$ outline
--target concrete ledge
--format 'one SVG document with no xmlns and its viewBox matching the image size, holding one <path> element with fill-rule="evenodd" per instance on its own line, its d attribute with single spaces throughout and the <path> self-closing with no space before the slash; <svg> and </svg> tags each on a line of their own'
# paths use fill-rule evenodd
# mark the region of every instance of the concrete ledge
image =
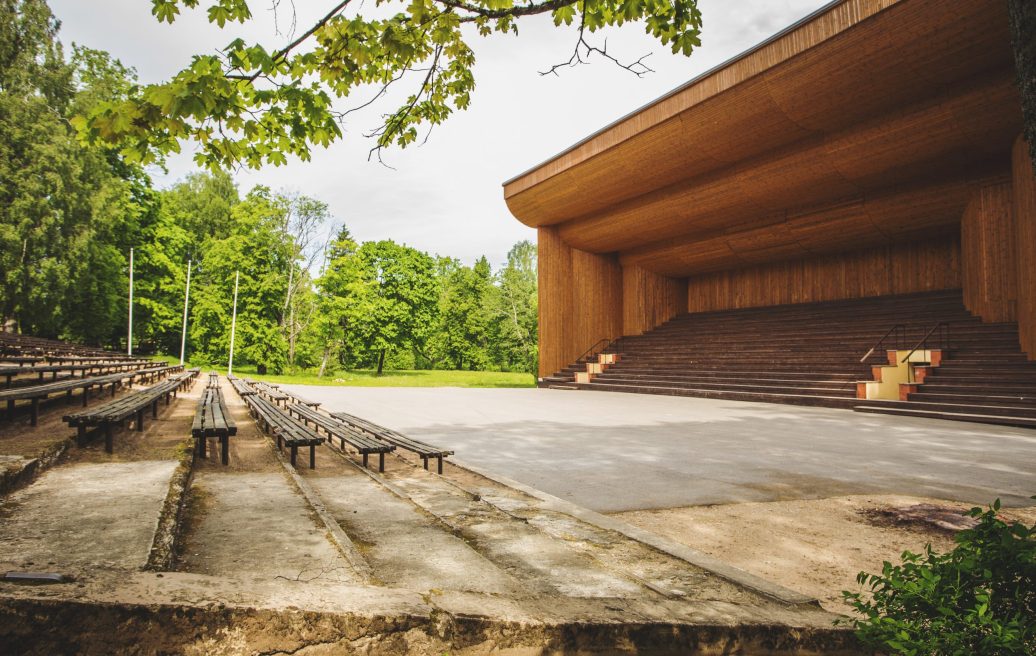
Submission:
<svg viewBox="0 0 1036 656">
<path fill-rule="evenodd" d="M 771 582 L 732 566 L 718 559 L 664 537 L 654 534 L 613 518 L 577 505 L 513 480 L 453 459 L 453 464 L 507 487 L 510 487 L 542 501 L 546 509 L 567 514 L 602 529 L 613 531 L 698 567 L 743 587 L 785 604 L 796 606 L 800 605 L 821 608 L 817 599 Z"/>
<path fill-rule="evenodd" d="M 75 442 L 74 438 L 68 438 L 49 447 L 36 458 L 27 458 L 19 465 L 3 469 L 0 473 L 0 495 L 6 495 L 31 484 L 39 474 L 58 462 Z"/>
<path fill-rule="evenodd" d="M 162 571 L 172 569 L 176 555 L 183 513 L 187 502 L 187 495 L 193 479 L 193 468 L 196 453 L 193 438 L 188 437 L 181 443 L 179 462 L 170 481 L 168 493 L 161 510 L 147 561 L 142 569 L 152 571 Z"/>
<path fill-rule="evenodd" d="M 122 596 L 79 594 L 74 598 L 57 596 L 57 585 L 45 591 L 0 589 L 0 638 L 11 653 L 30 654 L 78 653 L 82 654 L 143 653 L 219 654 L 242 653 L 284 654 L 295 653 L 455 655 L 514 654 L 761 654 L 836 656 L 865 653 L 849 630 L 773 624 L 731 624 L 721 621 L 691 622 L 643 622 L 618 609 L 612 618 L 549 620 L 553 609 L 544 607 L 535 616 L 502 617 L 495 598 L 462 593 L 458 599 L 442 598 L 431 604 L 416 593 L 382 589 L 341 589 L 336 603 L 322 608 L 276 607 L 260 602 L 245 605 L 207 599 L 205 593 L 222 589 L 227 582 L 216 577 L 183 576 L 172 572 L 161 579 L 131 580 L 170 601 L 141 603 L 138 591 Z M 112 587 L 107 579 L 89 583 Z"/>
</svg>

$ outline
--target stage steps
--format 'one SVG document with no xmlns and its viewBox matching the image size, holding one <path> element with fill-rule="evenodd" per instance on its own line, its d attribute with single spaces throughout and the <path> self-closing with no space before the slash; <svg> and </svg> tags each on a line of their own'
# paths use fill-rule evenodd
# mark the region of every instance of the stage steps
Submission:
<svg viewBox="0 0 1036 656">
<path fill-rule="evenodd" d="M 587 372 L 587 363 L 596 364 L 596 354 L 539 381 L 542 387 L 669 395 L 861 409 L 859 411 L 1036 427 L 1036 364 L 1020 351 L 1016 323 L 984 323 L 965 309 L 959 290 L 819 303 L 778 306 L 682 315 L 642 335 L 625 337 L 605 353 L 620 355 L 617 362 L 604 366 L 586 382 L 576 382 L 576 373 Z M 903 343 L 885 346 L 908 350 L 937 322 L 949 323 L 949 343 L 940 366 L 927 368 L 927 377 L 904 402 L 856 399 L 856 382 L 872 379 L 872 367 L 888 365 L 884 345 L 863 363 L 859 360 L 894 324 L 905 324 Z"/>
</svg>

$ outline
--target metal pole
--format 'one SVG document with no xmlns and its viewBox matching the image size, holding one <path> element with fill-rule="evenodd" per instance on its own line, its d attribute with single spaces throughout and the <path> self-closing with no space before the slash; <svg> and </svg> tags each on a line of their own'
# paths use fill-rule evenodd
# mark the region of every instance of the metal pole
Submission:
<svg viewBox="0 0 1036 656">
<path fill-rule="evenodd" d="M 180 365 L 184 365 L 185 357 L 186 332 L 188 316 L 188 308 L 189 294 L 191 275 L 191 267 L 192 263 L 189 259 L 188 264 L 186 283 L 185 298 L 183 315 L 182 334 L 180 360 Z"/>
<path fill-rule="evenodd" d="M 228 377 L 232 374 L 233 357 L 236 326 L 236 316 L 238 292 L 239 272 L 235 272 L 235 283 L 233 305 L 232 324 L 229 359 L 228 366 Z"/>
<path fill-rule="evenodd" d="M 129 300 L 128 329 L 127 354 L 132 355 L 133 314 L 133 280 L 134 258 L 134 250 L 132 247 L 130 250 L 129 275 Z"/>
</svg>

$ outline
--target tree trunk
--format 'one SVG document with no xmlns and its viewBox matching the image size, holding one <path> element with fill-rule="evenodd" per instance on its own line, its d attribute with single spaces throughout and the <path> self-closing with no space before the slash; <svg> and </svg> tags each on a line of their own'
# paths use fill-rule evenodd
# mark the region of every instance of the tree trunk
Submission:
<svg viewBox="0 0 1036 656">
<path fill-rule="evenodd" d="M 318 372 L 317 377 L 320 378 L 324 375 L 326 368 L 327 363 L 330 355 L 330 346 L 325 346 L 320 366 Z"/>
<path fill-rule="evenodd" d="M 385 357 L 385 349 L 381 349 L 379 356 L 376 375 L 380 376 L 382 375 Z"/>
<path fill-rule="evenodd" d="M 289 347 L 289 363 L 293 368 L 295 365 L 295 358 L 297 334 L 295 327 L 295 307 L 292 303 L 289 309 L 288 329 Z"/>
</svg>

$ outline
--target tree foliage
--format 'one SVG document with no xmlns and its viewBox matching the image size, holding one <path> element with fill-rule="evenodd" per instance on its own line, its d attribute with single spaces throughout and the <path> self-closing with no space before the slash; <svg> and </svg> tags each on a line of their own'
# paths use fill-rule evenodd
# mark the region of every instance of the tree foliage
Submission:
<svg viewBox="0 0 1036 656">
<path fill-rule="evenodd" d="M 495 276 L 486 257 L 469 266 L 387 240 L 357 244 L 344 226 L 335 226 L 328 206 L 319 199 L 257 187 L 242 195 L 230 175 L 221 171 L 191 174 L 166 190 L 156 190 L 144 169 L 122 150 L 103 143 L 91 148 L 79 142 L 68 120 L 112 103 L 129 102 L 137 90 L 134 72 L 102 51 L 76 47 L 67 57 L 57 37 L 58 25 L 43 0 L 0 0 L 0 319 L 24 332 L 115 347 L 125 347 L 129 251 L 134 248 L 134 350 L 139 353 L 180 353 L 187 263 L 193 267 L 186 346 L 188 358 L 219 365 L 228 361 L 235 275 L 240 275 L 235 361 L 272 371 L 317 366 L 322 373 L 346 367 L 447 367 L 533 371 L 535 347 L 535 247 L 520 243 L 509 256 L 507 265 Z M 230 19 L 245 5 L 224 5 Z M 165 11 L 197 3 L 167 3 Z"/>
<path fill-rule="evenodd" d="M 865 644 L 884 651 L 908 656 L 981 654 L 991 656 L 1019 656 L 1036 653 L 1036 529 L 1017 522 L 1009 524 L 997 516 L 1001 505 L 998 499 L 987 511 L 974 507 L 968 514 L 980 520 L 975 527 L 960 532 L 956 537 L 957 546 L 946 554 L 935 553 L 929 544 L 924 554 L 904 553 L 900 566 L 885 562 L 881 574 L 860 573 L 858 581 L 869 586 L 872 595 L 844 592 L 845 599 L 861 614 L 852 623 Z"/>
<path fill-rule="evenodd" d="M 626 65 L 587 38 L 605 27 L 640 21 L 647 33 L 676 52 L 688 55 L 700 44 L 701 15 L 694 0 L 547 0 L 517 3 L 512 0 L 379 0 L 373 8 L 344 0 L 327 2 L 327 13 L 286 45 L 273 47 L 239 38 L 232 39 L 218 54 L 196 55 L 188 66 L 164 83 L 134 87 L 127 97 L 104 103 L 74 121 L 86 141 L 117 146 L 128 162 L 152 163 L 190 139 L 201 145 L 195 161 L 213 168 L 242 164 L 255 168 L 286 163 L 288 154 L 308 161 L 312 145 L 324 146 L 341 137 L 343 112 L 335 104 L 361 90 L 373 96 L 365 105 L 380 99 L 389 86 L 399 83 L 410 85 L 405 101 L 384 115 L 381 127 L 372 133 L 378 148 L 394 144 L 403 147 L 416 141 L 421 125 L 435 126 L 469 105 L 475 87 L 473 38 L 517 32 L 521 17 L 550 13 L 556 26 L 572 26 L 578 37 L 571 65 L 595 52 L 637 73 L 643 72 L 642 59 Z M 209 22 L 226 29 L 253 19 L 247 0 L 211 0 L 204 8 L 199 0 L 151 0 L 154 17 L 172 24 L 184 10 L 205 10 Z"/>
</svg>

